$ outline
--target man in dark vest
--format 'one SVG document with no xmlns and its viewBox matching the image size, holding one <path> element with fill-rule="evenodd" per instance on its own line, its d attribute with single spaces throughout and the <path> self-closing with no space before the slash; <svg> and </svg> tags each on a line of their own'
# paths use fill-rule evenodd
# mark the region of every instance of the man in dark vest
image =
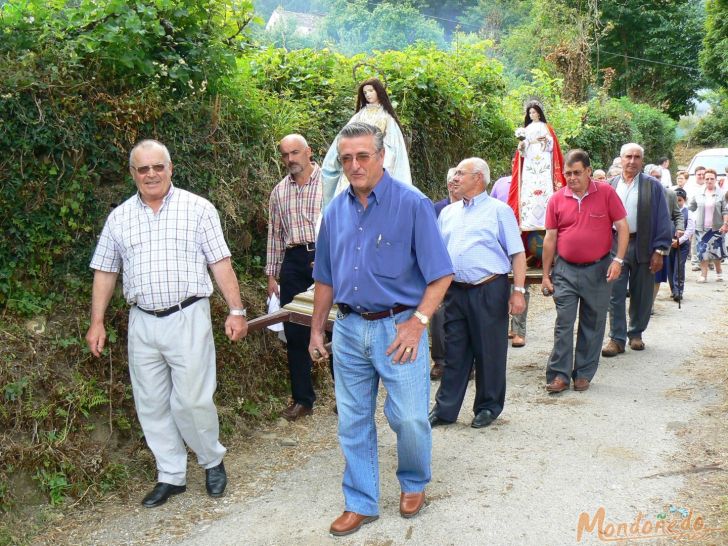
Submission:
<svg viewBox="0 0 728 546">
<path fill-rule="evenodd" d="M 629 244 L 620 276 L 613 287 L 610 305 L 610 339 L 602 350 L 602 356 L 611 357 L 624 352 L 627 339 L 632 350 L 644 350 L 642 335 L 649 322 L 652 304 L 655 273 L 662 269 L 664 256 L 668 255 L 672 239 L 673 229 L 664 191 L 659 181 L 642 173 L 644 150 L 639 144 L 631 143 L 622 146 L 621 155 L 623 174 L 610 181 L 626 208 L 629 231 Z M 626 294 L 628 285 L 630 290 L 629 329 L 627 325 L 625 306 Z"/>
</svg>

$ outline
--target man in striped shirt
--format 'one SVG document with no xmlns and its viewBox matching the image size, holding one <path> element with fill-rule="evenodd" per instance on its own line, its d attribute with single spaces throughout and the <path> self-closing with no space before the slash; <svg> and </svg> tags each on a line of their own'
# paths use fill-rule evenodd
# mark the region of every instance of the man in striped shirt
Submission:
<svg viewBox="0 0 728 546">
<path fill-rule="evenodd" d="M 312 275 L 315 250 L 315 225 L 321 210 L 323 198 L 320 167 L 311 160 L 311 150 L 303 136 L 292 134 L 283 138 L 279 145 L 280 157 L 288 172 L 287 176 L 276 185 L 270 195 L 266 274 L 268 278 L 268 295 L 276 294 L 280 299 L 281 306 L 290 303 L 295 295 L 304 291 L 314 283 Z M 312 362 L 308 352 L 310 328 L 292 323 L 285 323 L 284 327 L 287 343 L 287 354 L 293 402 L 283 411 L 283 417 L 292 421 L 300 417 L 311 414 L 315 398 L 311 373 Z"/>
</svg>

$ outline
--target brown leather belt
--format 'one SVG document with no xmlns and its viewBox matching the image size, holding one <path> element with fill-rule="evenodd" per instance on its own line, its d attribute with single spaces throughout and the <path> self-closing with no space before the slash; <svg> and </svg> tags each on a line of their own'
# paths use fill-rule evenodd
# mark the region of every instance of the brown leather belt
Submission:
<svg viewBox="0 0 728 546">
<path fill-rule="evenodd" d="M 637 235 L 637 232 L 633 233 L 630 233 L 629 235 L 629 239 L 635 239 Z"/>
<path fill-rule="evenodd" d="M 148 310 L 137 306 L 139 310 L 145 313 L 159 317 L 163 317 L 168 316 L 174 313 L 191 305 L 197 301 L 204 298 L 198 296 L 193 296 L 188 298 L 182 302 L 176 305 L 166 309 L 160 310 Z"/>
<path fill-rule="evenodd" d="M 497 279 L 503 275 L 498 274 L 494 274 L 477 283 L 474 284 L 455 281 L 452 281 L 451 285 L 463 289 L 470 289 L 475 288 L 489 284 Z"/>
<path fill-rule="evenodd" d="M 368 312 L 358 313 L 350 306 L 346 304 L 337 304 L 340 311 L 344 314 L 354 313 L 359 315 L 366 320 L 370 320 L 371 321 L 380 319 L 390 317 L 407 310 L 412 309 L 410 306 L 400 305 L 390 309 L 378 312 Z"/>
</svg>

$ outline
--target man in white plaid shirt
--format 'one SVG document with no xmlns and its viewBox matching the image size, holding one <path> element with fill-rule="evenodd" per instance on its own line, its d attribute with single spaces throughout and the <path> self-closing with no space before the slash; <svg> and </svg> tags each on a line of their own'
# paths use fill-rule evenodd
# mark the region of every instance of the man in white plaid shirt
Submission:
<svg viewBox="0 0 728 546">
<path fill-rule="evenodd" d="M 218 286 L 230 309 L 225 325 L 226 336 L 234 342 L 247 334 L 247 324 L 237 279 L 231 264 L 231 254 L 224 239 L 217 211 L 207 200 L 171 185 L 173 166 L 167 148 L 156 140 L 143 140 L 130 153 L 130 171 L 139 192 L 114 209 L 108 217 L 90 265 L 94 271 L 91 323 L 85 339 L 93 355 L 101 356 L 106 340 L 104 315 L 115 288 L 119 270 L 123 269 L 123 293 L 131 308 L 128 327 L 129 368 L 137 413 L 148 445 L 156 458 L 159 482 L 141 503 L 146 507 L 160 506 L 171 496 L 185 491 L 187 458 L 185 443 L 196 453 L 199 464 L 206 469 L 206 486 L 209 496 L 218 497 L 223 494 L 227 481 L 223 460 L 226 451 L 219 441 L 219 423 L 213 396 L 216 386 L 215 350 L 211 324 L 209 300 L 213 287 L 207 268 L 211 270 Z"/>
</svg>

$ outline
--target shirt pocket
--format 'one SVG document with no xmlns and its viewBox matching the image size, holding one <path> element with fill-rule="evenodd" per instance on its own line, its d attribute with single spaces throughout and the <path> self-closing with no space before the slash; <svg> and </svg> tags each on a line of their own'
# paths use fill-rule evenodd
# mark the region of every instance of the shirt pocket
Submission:
<svg viewBox="0 0 728 546">
<path fill-rule="evenodd" d="M 385 239 L 381 239 L 377 244 L 374 250 L 373 270 L 374 274 L 380 276 L 388 278 L 395 278 L 399 277 L 403 269 L 405 258 L 405 247 L 404 242 Z"/>
<path fill-rule="evenodd" d="M 595 231 L 603 231 L 611 228 L 612 222 L 607 214 L 589 213 L 589 223 L 588 221 L 589 228 Z"/>
</svg>

